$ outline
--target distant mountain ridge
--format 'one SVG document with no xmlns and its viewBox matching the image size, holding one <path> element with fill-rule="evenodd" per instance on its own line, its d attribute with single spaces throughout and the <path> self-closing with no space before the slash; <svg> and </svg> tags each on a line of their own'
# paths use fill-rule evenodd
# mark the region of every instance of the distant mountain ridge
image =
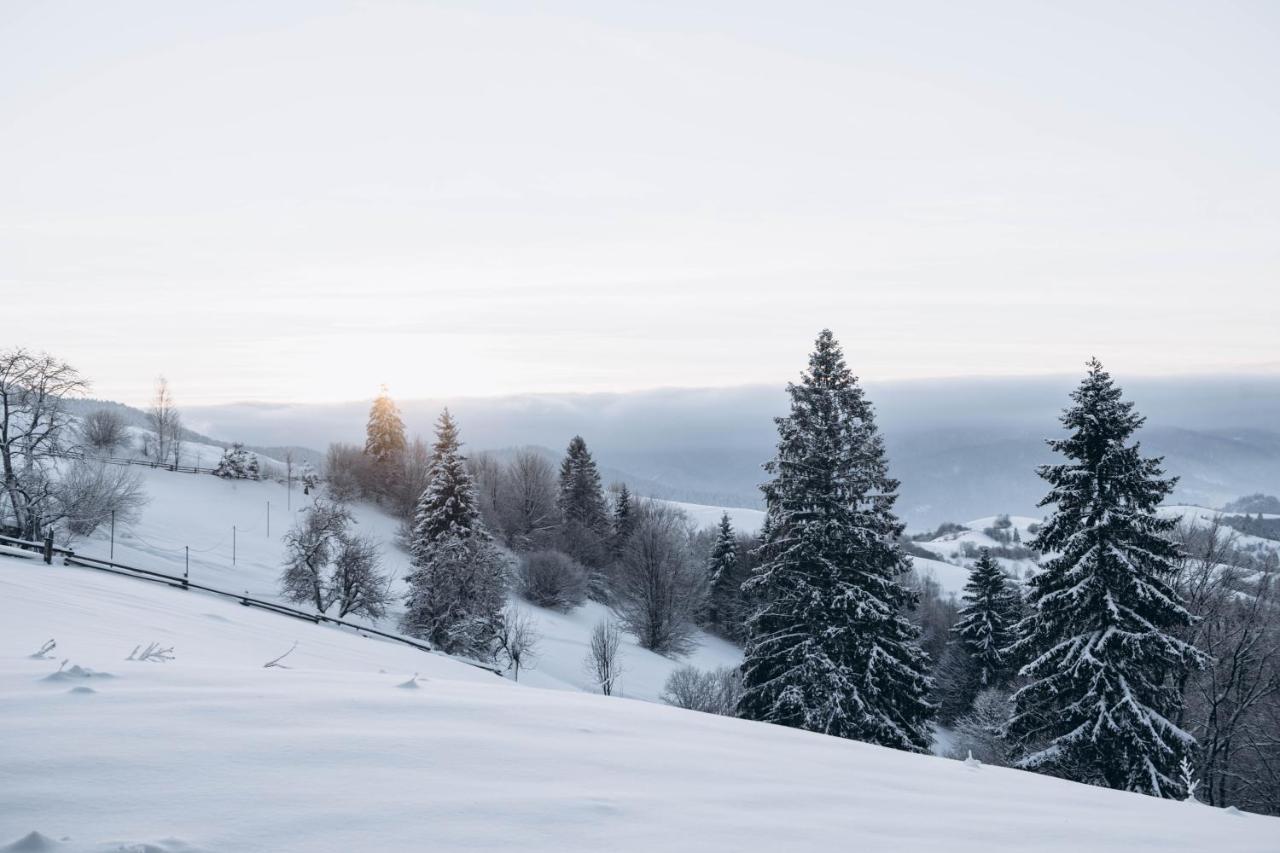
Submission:
<svg viewBox="0 0 1280 853">
<path fill-rule="evenodd" d="M 780 386 L 744 386 L 718 389 L 671 389 L 619 394 L 534 394 L 493 398 L 402 400 L 400 405 L 410 432 L 428 436 L 441 407 L 450 406 L 470 451 L 539 446 L 557 457 L 573 434 L 583 434 L 609 479 L 625 479 L 643 494 L 698 503 L 759 507 L 763 463 L 772 456 L 776 435 L 773 418 L 786 412 L 786 395 Z M 1043 440 L 1058 433 L 1058 417 L 1078 376 L 866 382 L 888 450 L 892 474 L 901 481 L 899 512 L 914 528 L 999 512 L 1034 515 L 1045 489 L 1034 468 L 1054 459 Z M 1155 379 L 1116 377 L 1149 422 L 1139 434 L 1145 453 L 1165 456 L 1168 473 L 1181 477 L 1172 500 L 1216 507 L 1247 493 L 1280 491 L 1280 376 L 1209 376 Z M 328 404 L 239 404 L 184 408 L 186 422 L 203 433 L 270 446 L 326 447 L 330 441 L 362 442 L 369 401 Z"/>
</svg>

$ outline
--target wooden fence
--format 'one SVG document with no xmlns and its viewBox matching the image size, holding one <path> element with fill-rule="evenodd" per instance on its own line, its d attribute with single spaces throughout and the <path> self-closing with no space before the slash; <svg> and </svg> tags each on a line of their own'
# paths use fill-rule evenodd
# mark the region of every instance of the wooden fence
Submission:
<svg viewBox="0 0 1280 853">
<path fill-rule="evenodd" d="M 439 655 L 501 676 L 501 670 L 484 662 L 443 654 L 422 641 L 319 613 L 305 611 L 286 605 L 223 590 L 192 582 L 185 576 L 178 576 L 118 563 L 54 546 L 51 535 L 41 543 L 0 535 L 0 552 L 42 559 L 44 563 L 52 565 L 54 556 L 62 556 L 64 565 L 82 567 L 153 582 L 184 590 L 194 590 L 235 600 L 244 606 L 252 607 L 318 624 L 329 624 L 352 629 L 364 636 L 372 635 L 426 652 Z"/>
<path fill-rule="evenodd" d="M 216 469 L 196 466 L 185 466 L 154 460 L 125 457 L 103 456 L 92 454 L 86 454 L 79 451 L 70 450 L 55 454 L 64 458 L 93 460 L 115 465 L 134 465 L 163 470 L 183 473 L 206 474 L 213 474 Z"/>
</svg>

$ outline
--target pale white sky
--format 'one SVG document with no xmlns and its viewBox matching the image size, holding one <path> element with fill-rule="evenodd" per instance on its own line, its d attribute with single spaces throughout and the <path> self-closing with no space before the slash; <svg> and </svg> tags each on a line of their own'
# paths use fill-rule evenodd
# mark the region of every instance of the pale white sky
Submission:
<svg viewBox="0 0 1280 853">
<path fill-rule="evenodd" d="M 1122 374 L 1280 368 L 1280 10 L 1276 2 L 597 3 L 6 2 L 0 8 L 0 269 L 5 341 L 53 351 L 79 365 L 103 396 L 140 401 L 162 371 L 185 403 L 254 399 L 329 400 L 367 397 L 384 381 L 400 397 L 732 384 L 793 378 L 820 327 L 832 326 L 861 376 L 877 379 L 944 375 L 1077 372 L 1092 353 Z"/>
</svg>

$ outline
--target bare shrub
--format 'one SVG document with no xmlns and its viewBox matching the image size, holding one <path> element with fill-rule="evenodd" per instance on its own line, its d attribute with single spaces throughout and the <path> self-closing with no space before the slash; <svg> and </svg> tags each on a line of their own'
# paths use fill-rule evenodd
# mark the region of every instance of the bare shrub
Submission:
<svg viewBox="0 0 1280 853">
<path fill-rule="evenodd" d="M 326 457 L 325 476 L 329 496 L 336 501 L 344 502 L 358 499 L 364 495 L 366 486 L 372 474 L 369 458 L 355 444 L 335 443 L 329 446 Z"/>
<path fill-rule="evenodd" d="M 557 488 L 554 468 L 547 459 L 534 451 L 520 450 L 503 470 L 495 500 L 495 514 L 506 545 L 516 551 L 528 551 L 546 547 L 555 537 L 560 520 L 557 505 Z"/>
<path fill-rule="evenodd" d="M 1000 734 L 1010 714 L 1009 694 L 1001 689 L 989 688 L 978 693 L 971 710 L 956 722 L 951 755 L 956 758 L 972 757 L 988 764 L 1007 766 L 1014 751 Z"/>
<path fill-rule="evenodd" d="M 151 642 L 145 648 L 141 645 L 137 645 L 125 660 L 131 661 L 164 663 L 175 659 L 173 647 L 162 647 L 158 642 Z"/>
<path fill-rule="evenodd" d="M 114 511 L 117 522 L 132 523 L 146 502 L 141 473 L 135 469 L 89 460 L 79 460 L 70 465 L 55 486 L 58 506 L 68 534 L 77 537 L 88 536 L 111 518 Z"/>
<path fill-rule="evenodd" d="M 521 556 L 517 569 L 517 584 L 519 593 L 527 600 L 539 606 L 566 611 L 583 603 L 586 597 L 588 573 L 584 567 L 567 555 L 557 551 L 539 551 Z"/>
<path fill-rule="evenodd" d="M 499 656 L 507 661 L 508 668 L 512 670 L 514 680 L 518 681 L 521 668 L 533 668 L 541 636 L 536 630 L 534 621 L 530 615 L 513 607 L 509 607 L 505 610 L 495 637 Z"/>
<path fill-rule="evenodd" d="M 127 442 L 126 423 L 120 414 L 109 409 L 98 409 L 86 415 L 80 425 L 81 438 L 88 447 L 101 452 L 110 453 Z"/>
<path fill-rule="evenodd" d="M 681 708 L 728 716 L 735 714 L 742 687 L 741 674 L 737 668 L 725 667 L 704 671 L 692 666 L 684 666 L 672 672 L 666 682 L 659 698 L 665 703 Z"/>
<path fill-rule="evenodd" d="M 595 624 L 590 639 L 589 650 L 584 660 L 584 668 L 603 695 L 612 695 L 618 688 L 618 683 L 623 670 L 620 658 L 621 642 L 621 633 L 617 625 L 608 619 Z"/>
</svg>

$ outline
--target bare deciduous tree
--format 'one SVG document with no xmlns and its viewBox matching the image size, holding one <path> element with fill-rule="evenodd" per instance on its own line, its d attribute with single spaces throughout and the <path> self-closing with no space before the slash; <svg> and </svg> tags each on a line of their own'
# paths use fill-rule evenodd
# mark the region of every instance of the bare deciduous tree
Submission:
<svg viewBox="0 0 1280 853">
<path fill-rule="evenodd" d="M 72 366 L 46 354 L 37 355 L 24 348 L 0 351 L 0 467 L 3 478 L 3 493 L 0 497 L 0 525 L 11 525 L 22 538 L 37 538 L 49 523 L 48 517 L 56 500 L 53 472 L 54 459 L 64 451 L 64 435 L 69 419 L 63 405 L 64 398 L 81 394 L 89 385 Z"/>
<path fill-rule="evenodd" d="M 497 520 L 505 542 L 512 549 L 523 551 L 546 547 L 553 541 L 560 521 L 557 503 L 557 484 L 555 471 L 551 463 L 540 454 L 527 449 L 518 451 L 502 472 L 495 499 Z"/>
<path fill-rule="evenodd" d="M 81 438 L 88 447 L 108 454 L 127 442 L 127 433 L 125 421 L 118 413 L 109 409 L 99 409 L 90 413 L 83 418 L 80 428 Z"/>
<path fill-rule="evenodd" d="M 641 646 L 661 654 L 676 655 L 687 653 L 693 646 L 696 629 L 694 617 L 706 596 L 705 578 L 694 562 L 689 547 L 691 532 L 687 518 L 677 508 L 651 501 L 637 502 L 635 527 L 614 570 L 612 605 L 622 625 L 636 636 Z"/>
<path fill-rule="evenodd" d="M 533 668 L 541 635 L 537 632 L 533 618 L 528 613 L 513 607 L 508 607 L 505 611 L 496 635 L 498 655 L 507 661 L 508 668 L 512 670 L 514 680 L 518 681 L 521 668 Z"/>
<path fill-rule="evenodd" d="M 299 520 L 284 537 L 287 555 L 285 569 L 281 577 L 282 594 L 289 600 L 297 602 L 310 601 L 318 612 L 324 613 L 334 601 L 334 593 L 329 582 L 329 567 L 352 519 L 349 510 L 342 504 L 318 499 L 314 504 L 301 512 Z"/>
<path fill-rule="evenodd" d="M 66 466 L 54 485 L 55 507 L 46 517 L 51 522 L 61 522 L 70 537 L 89 536 L 114 515 L 118 523 L 134 522 L 146 501 L 141 471 L 89 459 L 76 461 Z"/>
<path fill-rule="evenodd" d="M 608 620 L 603 620 L 594 626 L 590 639 L 588 653 L 584 661 L 584 667 L 593 682 L 604 695 L 613 695 L 618 688 L 618 683 L 623 670 L 620 658 L 621 642 L 621 633 L 616 624 Z"/>
<path fill-rule="evenodd" d="M 147 420 L 154 437 L 151 447 L 157 460 L 167 462 L 174 453 L 174 443 L 181 431 L 180 418 L 168 381 L 164 376 L 159 376 L 156 381 L 155 391 L 151 405 L 147 412 Z"/>
<path fill-rule="evenodd" d="M 1273 555 L 1261 560 L 1238 549 L 1239 534 L 1216 521 L 1206 528 L 1187 521 L 1177 529 L 1177 538 L 1184 556 L 1180 567 L 1179 586 L 1197 620 L 1188 630 L 1188 639 L 1209 655 L 1209 662 L 1203 671 L 1188 674 L 1182 683 L 1185 705 L 1180 723 L 1197 738 L 1197 766 L 1204 802 L 1219 806 L 1233 805 L 1266 813 L 1280 813 L 1280 742 L 1275 727 L 1280 715 L 1280 571 Z"/>
<path fill-rule="evenodd" d="M 327 453 L 324 473 L 329 497 L 337 501 L 348 501 L 357 499 L 364 494 L 365 485 L 371 474 L 369 459 L 360 448 L 350 444 L 334 443 L 329 446 Z"/>
<path fill-rule="evenodd" d="M 347 534 L 343 536 L 333 562 L 333 570 L 330 582 L 332 597 L 339 609 L 339 617 L 354 614 L 377 618 L 383 617 L 393 597 L 390 587 L 390 578 L 381 573 L 377 544 L 371 537 Z"/>
</svg>

